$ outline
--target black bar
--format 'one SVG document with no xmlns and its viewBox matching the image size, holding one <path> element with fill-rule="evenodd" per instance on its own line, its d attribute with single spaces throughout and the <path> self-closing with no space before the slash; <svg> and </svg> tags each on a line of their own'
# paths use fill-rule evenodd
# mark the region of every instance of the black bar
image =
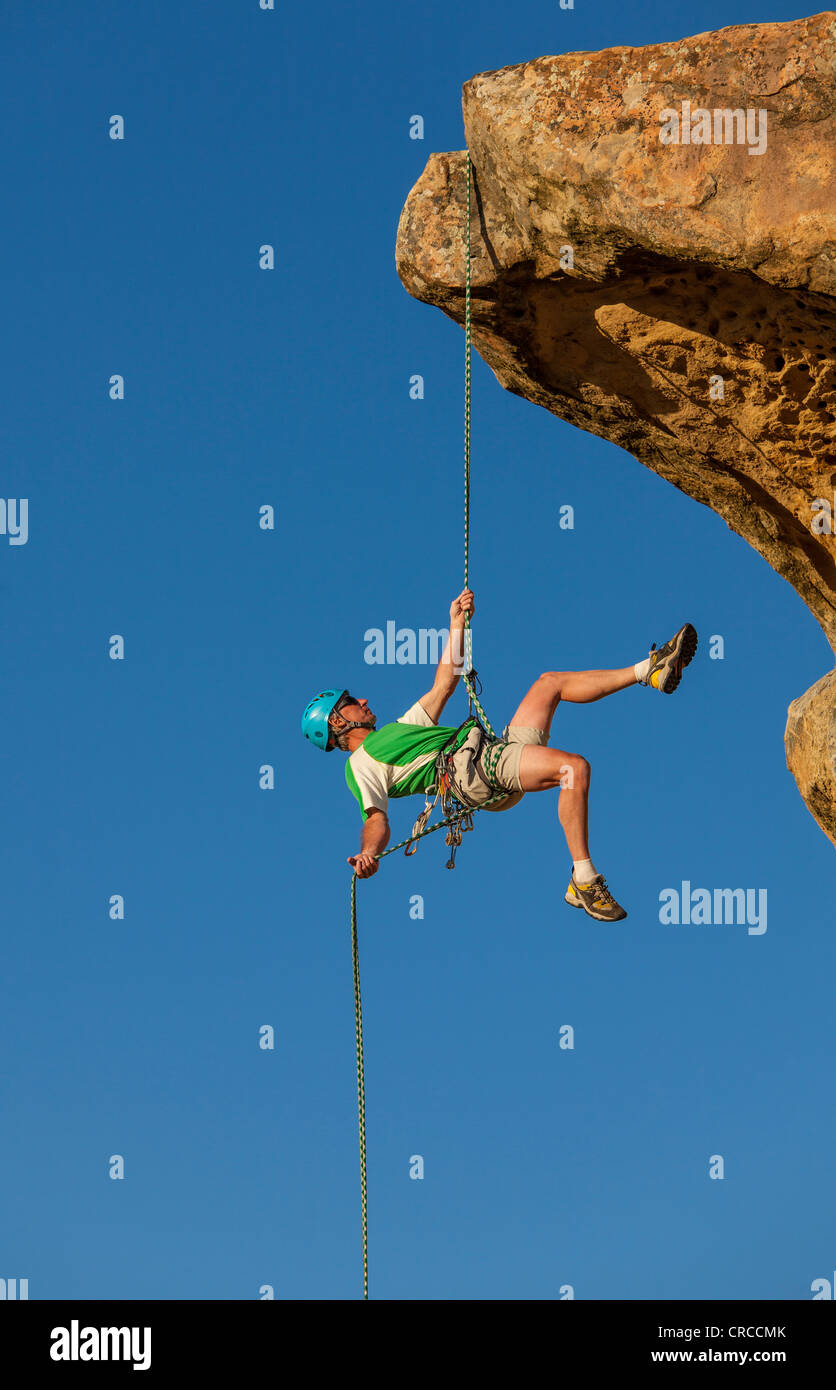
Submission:
<svg viewBox="0 0 836 1390">
<path fill-rule="evenodd" d="M 424 1366 L 430 1376 L 462 1365 L 471 1374 L 483 1365 L 496 1377 L 506 1357 L 516 1364 L 515 1381 L 524 1382 L 542 1359 L 549 1374 L 557 1378 L 570 1367 L 577 1373 L 609 1371 L 641 1372 L 652 1380 L 657 1370 L 680 1364 L 697 1373 L 724 1365 L 757 1370 L 775 1366 L 793 1376 L 830 1366 L 835 1327 L 831 1302 L 812 1300 L 801 1302 L 777 1301 L 438 1301 L 356 1301 L 17 1301 L 0 1302 L 0 1368 L 21 1367 L 27 1384 L 29 1374 L 92 1379 L 123 1374 L 146 1377 L 184 1374 L 216 1378 L 272 1369 L 284 1379 L 318 1380 L 329 1361 L 341 1363 L 341 1375 L 361 1376 L 364 1367 L 384 1367 L 392 1377 L 412 1381 Z M 394 1343 L 365 1335 L 389 1330 L 401 1334 Z M 100 1329 L 125 1329 L 114 1340 Z M 103 1348 L 106 1359 L 81 1359 Z M 70 1359 L 52 1359 L 51 1350 L 64 1352 Z M 337 1340 L 344 1331 L 352 1341 Z"/>
</svg>

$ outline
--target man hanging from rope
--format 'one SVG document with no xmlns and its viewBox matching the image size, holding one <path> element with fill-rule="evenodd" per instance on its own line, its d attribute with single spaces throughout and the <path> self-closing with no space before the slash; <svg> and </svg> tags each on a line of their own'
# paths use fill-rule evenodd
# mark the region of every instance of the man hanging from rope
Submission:
<svg viewBox="0 0 836 1390">
<path fill-rule="evenodd" d="M 450 605 L 450 632 L 431 689 L 396 721 L 378 729 L 367 699 L 334 689 L 322 692 L 305 707 L 301 730 L 310 741 L 327 752 L 337 747 L 348 753 L 346 782 L 359 803 L 364 822 L 360 853 L 347 857 L 358 878 L 372 877 L 391 835 L 387 812 L 389 798 L 436 791 L 448 783 L 457 801 L 464 807 L 503 810 L 515 805 L 526 792 L 559 789 L 558 813 L 574 866 L 564 900 L 599 921 L 615 921 L 627 917 L 590 859 L 588 840 L 589 762 L 580 755 L 547 746 L 552 720 L 559 702 L 588 703 L 639 683 L 666 694 L 674 693 L 697 648 L 697 633 L 687 622 L 672 638 L 637 664 L 618 669 L 543 673 L 528 691 L 500 738 L 492 740 L 472 717 L 457 729 L 437 725 L 440 716 L 457 686 L 463 667 L 463 631 L 474 610 L 474 593 L 466 588 Z M 424 813 L 413 829 L 413 836 L 422 828 L 433 804 L 428 798 Z"/>
</svg>

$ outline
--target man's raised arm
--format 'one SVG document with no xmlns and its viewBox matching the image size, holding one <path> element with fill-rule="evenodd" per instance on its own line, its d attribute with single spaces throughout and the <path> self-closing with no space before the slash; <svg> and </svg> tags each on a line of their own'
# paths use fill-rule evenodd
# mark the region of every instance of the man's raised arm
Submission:
<svg viewBox="0 0 836 1390">
<path fill-rule="evenodd" d="M 455 690 L 463 668 L 465 615 L 472 617 L 475 609 L 473 592 L 466 588 L 451 604 L 449 637 L 438 665 L 434 684 L 430 691 L 420 699 L 420 703 L 436 725 L 444 708 Z"/>
</svg>

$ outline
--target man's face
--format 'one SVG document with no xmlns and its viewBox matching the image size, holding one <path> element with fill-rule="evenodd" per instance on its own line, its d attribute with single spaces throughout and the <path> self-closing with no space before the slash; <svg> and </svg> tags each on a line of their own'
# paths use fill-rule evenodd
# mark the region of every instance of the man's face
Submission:
<svg viewBox="0 0 836 1390">
<path fill-rule="evenodd" d="M 338 734 L 343 725 L 341 720 L 360 723 L 371 729 L 375 726 L 376 716 L 371 710 L 366 698 L 357 698 L 347 694 L 342 699 L 334 712 L 332 726 Z"/>
<path fill-rule="evenodd" d="M 357 699 L 348 695 L 344 697 L 344 703 L 339 704 L 338 711 L 347 721 L 374 722 L 376 717 L 371 710 L 367 699 L 363 698 Z"/>
</svg>

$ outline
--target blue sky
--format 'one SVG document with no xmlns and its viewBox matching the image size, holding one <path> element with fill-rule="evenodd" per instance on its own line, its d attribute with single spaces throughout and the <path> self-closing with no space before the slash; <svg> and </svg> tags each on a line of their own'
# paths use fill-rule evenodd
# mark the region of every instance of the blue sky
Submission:
<svg viewBox="0 0 836 1390">
<path fill-rule="evenodd" d="M 708 3 L 691 25 L 664 6 L 485 4 L 478 9 L 317 6 L 261 12 L 256 4 L 146 2 L 142 7 L 89 3 L 58 12 L 21 8 L 3 18 L 0 94 L 4 140 L 2 496 L 29 499 L 29 542 L 0 548 L 0 594 L 4 616 L 3 857 L 2 1278 L 29 1278 L 31 1298 L 255 1299 L 268 1283 L 278 1298 L 353 1299 L 362 1291 L 347 857 L 359 844 L 359 814 L 344 784 L 342 755 L 326 759 L 299 737 L 301 707 L 322 686 L 344 685 L 393 719 L 432 684 L 428 668 L 366 665 L 363 634 L 371 626 L 442 626 L 461 583 L 462 330 L 404 292 L 393 267 L 397 217 L 430 152 L 463 148 L 460 87 L 472 74 L 549 53 L 660 41 L 740 22 L 791 19 L 803 10 Z M 596 924 L 562 903 L 570 866 L 552 795 L 531 796 L 506 816 L 481 816 L 451 875 L 438 835 L 358 887 L 365 1022 L 371 1297 L 397 1299 L 553 1299 L 569 1284 L 579 1299 L 810 1298 L 810 1281 L 834 1270 L 833 849 L 807 813 L 784 763 L 786 705 L 832 666 L 832 652 L 801 599 L 720 520 L 616 448 L 505 392 L 475 357 L 471 582 L 476 591 L 475 656 L 491 721 L 501 727 L 540 670 L 632 663 L 690 619 L 701 649 L 673 699 L 640 689 L 558 713 L 552 741 L 592 761 L 591 851 L 630 917 L 617 927 Z M 767 889 L 769 927 L 660 925 L 659 893 L 688 879 L 695 886 Z M 397 839 L 409 829 L 418 801 L 392 808 Z M 262 764 L 277 767 L 277 790 L 258 789 Z M 275 245 L 276 270 L 258 270 L 261 244 Z M 111 114 L 125 116 L 125 141 L 107 138 Z M 111 374 L 125 375 L 125 400 L 107 398 Z M 575 531 L 558 528 L 560 504 L 575 506 Z M 110 895 L 125 896 L 125 921 L 109 920 Z M 258 529 L 261 505 L 275 506 L 275 531 Z M 425 116 L 425 141 L 408 139 L 412 114 Z M 124 635 L 125 660 L 109 660 L 108 638 Z M 408 398 L 414 372 L 425 375 L 425 400 Z M 724 1180 L 707 1177 L 712 1154 L 725 1158 Z M 273 1051 L 258 1048 L 262 1024 L 276 1029 Z M 574 1026 L 574 1051 L 559 1048 L 561 1025 Z M 408 1178 L 413 1154 L 424 1157 L 424 1181 Z M 113 1154 L 124 1156 L 124 1180 L 107 1176 Z M 713 634 L 724 637 L 724 660 L 708 659 Z M 409 917 L 412 895 L 424 897 L 424 920 Z"/>
</svg>

